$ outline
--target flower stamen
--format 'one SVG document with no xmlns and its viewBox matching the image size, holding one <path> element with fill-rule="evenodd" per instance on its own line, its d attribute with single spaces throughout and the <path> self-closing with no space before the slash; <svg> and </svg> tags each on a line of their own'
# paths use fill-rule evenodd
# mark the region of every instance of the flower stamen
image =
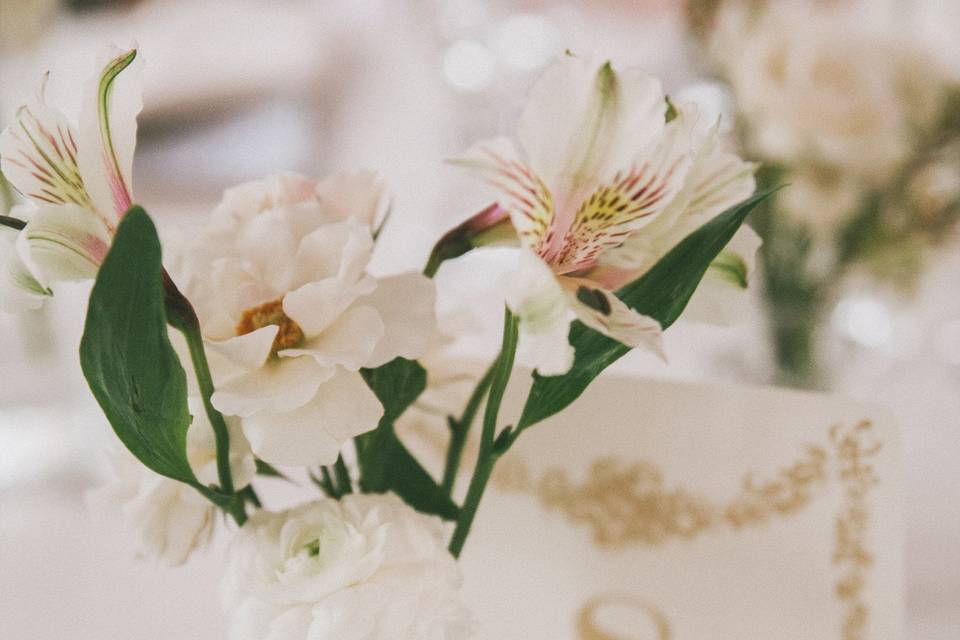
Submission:
<svg viewBox="0 0 960 640">
<path fill-rule="evenodd" d="M 279 329 L 271 347 L 271 356 L 274 356 L 281 350 L 297 347 L 305 338 L 305 334 L 299 325 L 284 313 L 281 298 L 246 310 L 242 314 L 241 318 L 235 329 L 237 336 L 245 335 L 269 325 L 276 325 Z"/>
</svg>

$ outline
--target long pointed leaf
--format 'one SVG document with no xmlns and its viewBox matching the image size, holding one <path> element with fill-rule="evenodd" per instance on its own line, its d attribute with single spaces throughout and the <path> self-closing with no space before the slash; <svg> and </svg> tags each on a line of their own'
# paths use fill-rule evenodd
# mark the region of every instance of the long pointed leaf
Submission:
<svg viewBox="0 0 960 640">
<path fill-rule="evenodd" d="M 620 289 L 616 294 L 630 307 L 659 321 L 665 330 L 680 316 L 714 258 L 723 250 L 753 208 L 772 194 L 773 189 L 757 194 L 720 214 L 686 237 L 640 278 Z M 629 351 L 628 347 L 589 328 L 578 321 L 571 326 L 570 341 L 576 351 L 574 363 L 570 371 L 564 375 L 547 377 L 534 374 L 534 381 L 518 425 L 519 429 L 527 428 L 557 413 L 571 404 L 603 370 Z"/>
<path fill-rule="evenodd" d="M 146 466 L 159 474 L 197 486 L 197 480 L 186 457 L 186 436 L 191 420 L 187 403 L 186 375 L 168 338 L 161 274 L 161 249 L 155 226 L 141 207 L 132 207 L 119 225 L 112 247 L 99 271 L 90 299 L 80 351 L 81 366 L 90 388 L 120 440 Z"/>
</svg>

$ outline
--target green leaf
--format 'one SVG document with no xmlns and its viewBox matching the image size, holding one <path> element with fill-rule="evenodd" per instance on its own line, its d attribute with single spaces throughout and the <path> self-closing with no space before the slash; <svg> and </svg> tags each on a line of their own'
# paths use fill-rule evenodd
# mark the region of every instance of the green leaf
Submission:
<svg viewBox="0 0 960 640">
<path fill-rule="evenodd" d="M 456 519 L 459 513 L 457 506 L 396 436 L 394 429 L 395 422 L 426 388 L 427 376 L 423 367 L 414 361 L 398 358 L 380 367 L 361 371 L 367 383 L 383 404 L 385 412 L 376 430 L 357 438 L 358 459 L 361 471 L 360 486 L 363 491 L 376 493 L 390 491 L 394 492 L 415 509 L 451 520 Z"/>
<path fill-rule="evenodd" d="M 737 288 L 744 289 L 748 288 L 748 267 L 741 255 L 733 251 L 725 251 L 721 252 L 711 264 L 709 268 L 711 272 L 731 285 Z"/>
<path fill-rule="evenodd" d="M 725 247 L 753 208 L 772 194 L 773 189 L 758 194 L 720 214 L 689 235 L 662 258 L 643 276 L 620 289 L 617 294 L 628 306 L 659 321 L 664 330 L 670 326 L 681 314 L 712 261 Z M 574 364 L 568 373 L 559 376 L 545 377 L 535 373 L 533 384 L 517 428 L 524 429 L 557 413 L 571 404 L 604 369 L 628 352 L 628 347 L 589 328 L 578 321 L 571 325 L 569 340 L 576 350 Z"/>
<path fill-rule="evenodd" d="M 362 369 L 361 373 L 370 388 L 379 399 L 384 408 L 384 415 L 381 422 L 388 422 L 392 424 L 420 395 L 426 389 L 427 379 L 426 370 L 417 362 L 398 357 L 391 361 L 375 369 Z"/>
<path fill-rule="evenodd" d="M 120 441 L 147 467 L 159 474 L 200 487 L 187 459 L 186 438 L 191 419 L 188 409 L 186 375 L 168 338 L 161 273 L 161 248 L 154 225 L 144 210 L 136 205 L 128 212 L 119 225 L 112 247 L 99 271 L 90 299 L 80 351 L 81 367 L 92 391 Z"/>
<path fill-rule="evenodd" d="M 448 520 L 456 520 L 459 514 L 459 508 L 395 435 L 392 425 L 384 428 L 382 424 L 371 436 L 364 448 L 361 460 L 363 471 L 360 482 L 361 489 L 365 492 L 379 493 L 389 491 L 396 493 L 408 504 L 419 511 L 437 515 Z"/>
</svg>

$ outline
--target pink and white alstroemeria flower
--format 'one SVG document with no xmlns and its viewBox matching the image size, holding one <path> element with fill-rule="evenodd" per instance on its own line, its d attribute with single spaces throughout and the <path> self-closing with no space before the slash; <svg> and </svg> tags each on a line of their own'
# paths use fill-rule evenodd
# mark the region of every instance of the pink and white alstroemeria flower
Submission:
<svg viewBox="0 0 960 640">
<path fill-rule="evenodd" d="M 29 219 L 17 242 L 17 251 L 36 279 L 44 285 L 53 281 L 86 279 L 94 277 L 109 248 L 116 225 L 131 205 L 131 176 L 136 134 L 136 118 L 142 107 L 140 67 L 136 49 L 125 51 L 113 50 L 100 72 L 85 85 L 78 129 L 74 127 L 61 112 L 45 103 L 43 82 L 35 100 L 18 109 L 15 121 L 0 134 L 0 168 L 8 180 L 32 205 Z"/>
<path fill-rule="evenodd" d="M 661 239 L 680 240 L 667 232 L 683 227 L 687 232 L 691 209 L 714 211 L 717 192 L 743 199 L 753 190 L 752 167 L 738 160 L 737 177 L 704 175 L 702 144 L 697 146 L 688 118 L 682 113 L 667 126 L 668 104 L 658 80 L 633 67 L 617 74 L 609 62 L 597 67 L 569 54 L 550 66 L 534 88 L 519 125 L 516 141 L 500 138 L 478 144 L 455 162 L 478 171 L 501 192 L 499 203 L 506 211 L 523 247 L 519 272 L 510 276 L 506 286 L 506 303 L 522 322 L 521 358 L 547 376 L 565 373 L 572 364 L 573 350 L 567 339 L 571 317 L 630 347 L 643 346 L 660 352 L 660 323 L 629 308 L 612 291 L 623 283 L 606 264 L 606 258 L 622 253 L 616 261 L 619 276 L 626 267 L 635 278 L 648 267 L 623 254 L 620 247 L 648 236 L 658 241 L 650 252 L 632 251 L 646 259 L 661 251 Z M 735 179 L 735 188 L 720 188 L 729 179 Z M 692 178 L 707 185 L 704 190 L 691 184 Z"/>
</svg>

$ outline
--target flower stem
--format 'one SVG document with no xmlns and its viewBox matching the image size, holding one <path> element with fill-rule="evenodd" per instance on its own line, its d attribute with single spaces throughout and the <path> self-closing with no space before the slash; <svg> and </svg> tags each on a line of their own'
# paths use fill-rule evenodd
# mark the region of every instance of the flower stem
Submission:
<svg viewBox="0 0 960 640">
<path fill-rule="evenodd" d="M 335 464 L 334 469 L 337 481 L 338 491 L 341 496 L 352 493 L 353 489 L 350 474 L 342 455 L 339 455 Z"/>
<path fill-rule="evenodd" d="M 509 309 L 505 309 L 503 335 L 501 351 L 494 366 L 484 416 L 480 447 L 476 467 L 449 546 L 450 553 L 455 557 L 459 557 L 467 538 L 485 489 L 497 460 L 502 452 L 496 445 L 496 430 L 499 411 L 514 364 L 518 339 L 518 321 Z"/>
<path fill-rule="evenodd" d="M 222 415 L 212 406 L 211 397 L 214 391 L 214 387 L 202 341 L 198 331 L 182 331 L 186 339 L 195 371 L 205 410 L 214 430 L 217 452 L 218 477 L 221 490 L 227 494 L 232 494 L 234 490 L 229 463 L 229 433 Z"/>
<path fill-rule="evenodd" d="M 495 360 L 480 380 L 471 395 L 459 420 L 449 415 L 448 422 L 451 434 L 441 488 L 449 495 L 453 493 L 460 464 L 468 435 L 482 402 L 490 387 L 497 364 Z"/>
<path fill-rule="evenodd" d="M 17 218 L 5 215 L 0 215 L 0 226 L 3 226 L 17 230 L 21 230 L 26 227 L 26 222 Z"/>
<path fill-rule="evenodd" d="M 187 343 L 205 411 L 213 429 L 215 438 L 218 476 L 220 492 L 233 497 L 235 493 L 230 466 L 230 441 L 228 428 L 222 415 L 212 404 L 211 398 L 215 389 L 200 330 L 199 321 L 191 304 L 179 290 L 164 269 L 163 275 L 168 321 L 182 333 Z M 243 500 L 233 499 L 227 509 L 240 527 L 247 520 Z"/>
</svg>

